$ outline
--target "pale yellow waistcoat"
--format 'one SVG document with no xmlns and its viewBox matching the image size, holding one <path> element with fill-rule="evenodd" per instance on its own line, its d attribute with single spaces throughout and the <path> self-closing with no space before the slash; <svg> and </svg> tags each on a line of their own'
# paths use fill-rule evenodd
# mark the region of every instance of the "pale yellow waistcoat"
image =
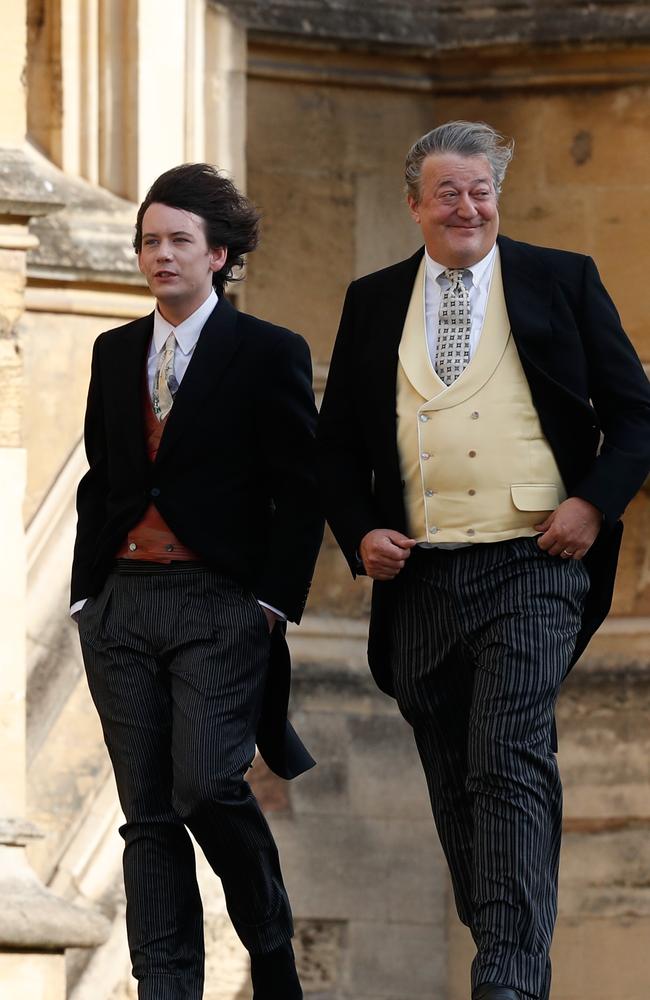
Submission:
<svg viewBox="0 0 650 1000">
<path fill-rule="evenodd" d="M 481 337 L 471 363 L 449 388 L 435 374 L 428 352 L 424 313 L 425 262 L 424 257 L 416 278 L 400 342 L 397 382 L 397 438 L 409 535 L 426 544 L 492 542 L 536 534 L 533 525 L 543 520 L 566 496 L 562 478 L 539 421 L 511 332 L 504 297 L 499 256 L 497 251 Z"/>
</svg>

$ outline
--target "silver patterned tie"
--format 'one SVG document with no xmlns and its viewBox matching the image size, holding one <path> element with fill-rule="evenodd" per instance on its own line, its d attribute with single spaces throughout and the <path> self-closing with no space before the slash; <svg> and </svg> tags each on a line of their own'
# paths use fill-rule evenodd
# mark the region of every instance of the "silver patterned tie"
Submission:
<svg viewBox="0 0 650 1000">
<path fill-rule="evenodd" d="M 449 387 L 458 377 L 470 362 L 470 345 L 471 323 L 469 292 L 463 281 L 466 269 L 446 269 L 441 276 L 447 279 L 447 285 L 442 291 L 440 300 L 435 361 L 435 370 L 441 380 Z"/>
<path fill-rule="evenodd" d="M 166 340 L 155 371 L 153 383 L 152 404 L 155 415 L 159 421 L 163 421 L 172 408 L 174 396 L 179 386 L 174 373 L 174 362 L 176 343 L 175 333 L 172 331 Z"/>
</svg>

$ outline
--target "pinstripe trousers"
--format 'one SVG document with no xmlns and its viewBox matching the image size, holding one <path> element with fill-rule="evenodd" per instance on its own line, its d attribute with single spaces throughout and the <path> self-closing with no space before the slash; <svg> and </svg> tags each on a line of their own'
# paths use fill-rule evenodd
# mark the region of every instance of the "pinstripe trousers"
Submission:
<svg viewBox="0 0 650 1000">
<path fill-rule="evenodd" d="M 252 954 L 269 952 L 292 938 L 292 917 L 272 835 L 244 776 L 255 755 L 255 733 L 267 671 L 269 633 L 266 616 L 252 594 L 227 577 L 195 564 L 155 565 L 119 562 L 98 597 L 84 605 L 79 620 L 80 638 L 89 686 L 103 729 L 126 822 L 119 830 L 125 842 L 123 865 L 127 904 L 127 932 L 139 1000 L 200 1000 L 203 994 L 204 956 L 202 907 L 196 877 L 191 831 L 223 885 L 229 915 L 243 944 Z"/>
<path fill-rule="evenodd" d="M 562 792 L 556 759 L 551 747 L 555 702 L 574 647 L 589 581 L 581 562 L 549 557 L 532 537 L 453 550 L 415 549 L 396 583 L 397 593 L 392 636 L 394 683 L 399 709 L 412 727 L 426 778 L 435 822 L 450 871 L 459 918 L 470 928 L 478 951 L 472 966 L 472 988 L 484 983 L 496 983 L 519 990 L 527 997 L 546 999 L 550 990 L 550 947 L 557 909 L 557 883 L 561 829 Z"/>
</svg>

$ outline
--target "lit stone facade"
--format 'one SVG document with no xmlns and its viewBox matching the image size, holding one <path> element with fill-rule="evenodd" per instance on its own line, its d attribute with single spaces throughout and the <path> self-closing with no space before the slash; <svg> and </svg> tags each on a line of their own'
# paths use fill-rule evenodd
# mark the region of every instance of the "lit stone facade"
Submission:
<svg viewBox="0 0 650 1000">
<path fill-rule="evenodd" d="M 11 539 L 1 572 L 3 657 L 0 679 L 0 886 L 16 908 L 47 885 L 50 917 L 9 935 L 0 920 L 0 996 L 63 1000 L 128 1000 L 134 995 L 125 943 L 118 810 L 110 768 L 82 674 L 74 627 L 66 617 L 74 489 L 85 462 L 79 445 L 91 345 L 98 332 L 150 309 L 130 247 L 135 204 L 156 174 L 182 160 L 207 159 L 229 170 L 262 208 L 264 230 L 245 285 L 233 289 L 250 311 L 298 330 L 310 340 L 321 390 L 348 280 L 408 255 L 419 240 L 403 203 L 401 171 L 404 153 L 415 137 L 447 118 L 482 118 L 516 138 L 516 153 L 501 200 L 502 230 L 515 238 L 593 254 L 643 360 L 650 363 L 650 324 L 643 294 L 649 262 L 643 219 L 650 208 L 650 16 L 644 4 L 570 4 L 512 3 L 447 3 L 444 23 L 435 4 L 232 0 L 15 0 L 4 13 L 1 44 L 0 187 L 0 510 Z M 320 766 L 290 786 L 275 781 L 256 764 L 253 780 L 277 835 L 296 917 L 297 947 L 307 993 L 328 1000 L 466 1000 L 470 944 L 457 923 L 411 736 L 391 702 L 374 688 L 365 664 L 366 582 L 353 584 L 330 538 L 321 555 L 306 622 L 291 634 L 295 664 L 294 719 Z M 558 709 L 566 810 L 560 917 L 556 939 L 554 1000 L 642 1000 L 650 977 L 650 894 L 647 883 L 650 804 L 650 495 L 646 490 L 630 505 L 613 614 L 568 682 Z M 206 1000 L 241 1000 L 250 995 L 245 957 L 228 924 L 216 880 L 203 869 L 209 949 Z"/>
</svg>

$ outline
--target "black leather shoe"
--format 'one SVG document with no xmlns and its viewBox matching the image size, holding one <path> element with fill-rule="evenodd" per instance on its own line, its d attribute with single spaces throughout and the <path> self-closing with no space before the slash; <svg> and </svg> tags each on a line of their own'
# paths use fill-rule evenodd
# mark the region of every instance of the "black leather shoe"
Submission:
<svg viewBox="0 0 650 1000">
<path fill-rule="evenodd" d="M 291 942 L 286 944 L 266 954 L 259 954 L 251 955 L 251 976 L 253 987 L 253 1000 L 303 1000 L 303 995 L 295 964 L 295 959 Z"/>
<path fill-rule="evenodd" d="M 496 984 L 491 984 L 487 983 L 479 986 L 475 989 L 472 995 L 472 1000 L 524 1000 L 523 995 L 518 991 L 514 989 Z"/>
</svg>

